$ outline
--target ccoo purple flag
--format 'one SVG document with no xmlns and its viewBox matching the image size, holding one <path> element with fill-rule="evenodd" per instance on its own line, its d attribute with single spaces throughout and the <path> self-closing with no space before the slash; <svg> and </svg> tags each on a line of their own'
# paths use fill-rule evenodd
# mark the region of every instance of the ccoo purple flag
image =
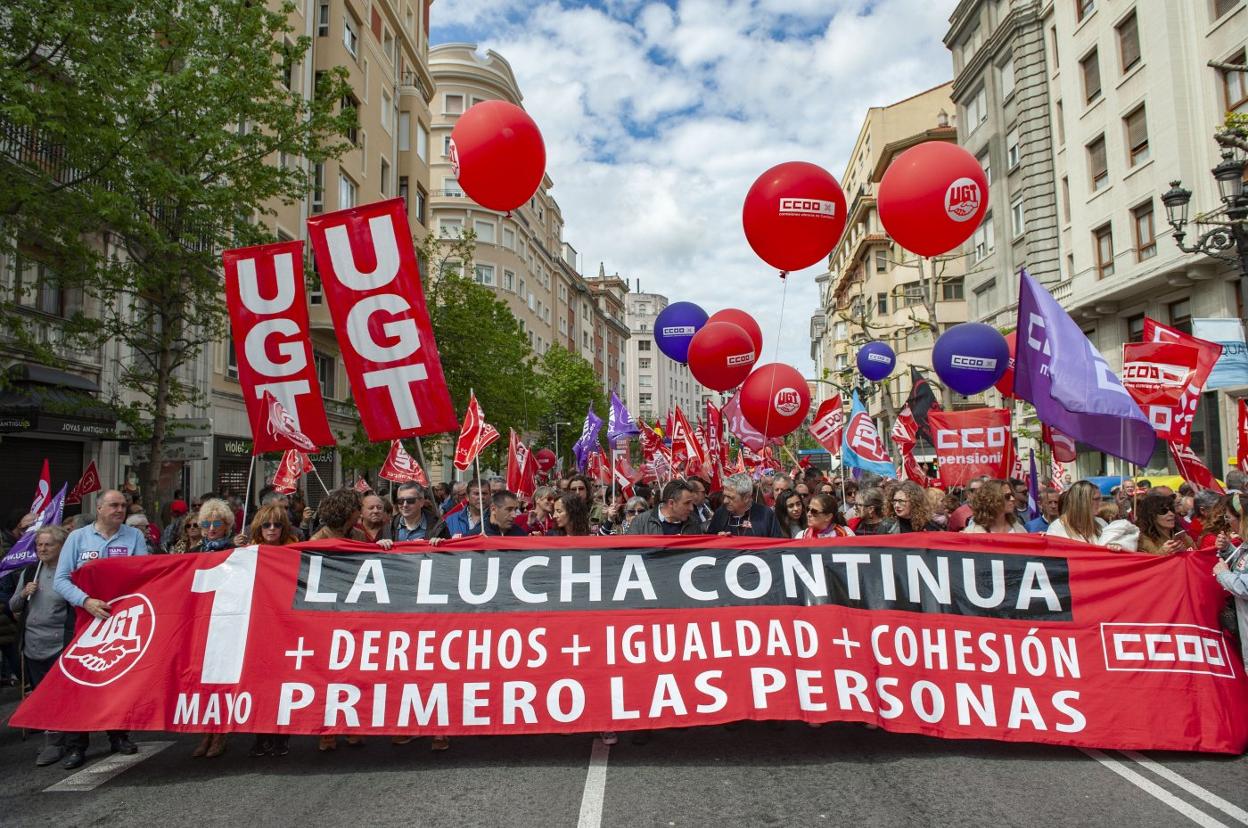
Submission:
<svg viewBox="0 0 1248 828">
<path fill-rule="evenodd" d="M 1139 466 L 1146 465 L 1153 452 L 1156 436 L 1152 425 L 1100 354 L 1057 301 L 1024 270 L 1020 272 L 1020 283 L 1014 392 L 1017 397 L 1034 404 L 1039 420 L 1083 443 Z"/>
<path fill-rule="evenodd" d="M 639 428 L 624 404 L 615 392 L 610 391 L 610 406 L 607 429 L 607 436 L 608 442 L 613 448 L 618 441 L 625 440 L 639 434 Z"/>
<path fill-rule="evenodd" d="M 589 455 L 598 448 L 598 441 L 603 422 L 599 416 L 594 412 L 591 402 L 587 412 L 581 435 L 572 448 L 576 458 L 579 471 L 584 472 L 588 462 Z"/>
<path fill-rule="evenodd" d="M 64 484 L 58 494 L 45 504 L 34 522 L 14 544 L 0 562 L 0 577 L 37 561 L 35 550 L 35 536 L 37 531 L 44 526 L 60 524 L 68 485 Z"/>
</svg>

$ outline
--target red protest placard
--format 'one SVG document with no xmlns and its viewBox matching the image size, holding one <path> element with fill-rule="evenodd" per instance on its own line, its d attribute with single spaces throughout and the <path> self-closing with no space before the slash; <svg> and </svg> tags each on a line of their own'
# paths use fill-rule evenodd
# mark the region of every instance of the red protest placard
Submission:
<svg viewBox="0 0 1248 828">
<path fill-rule="evenodd" d="M 973 478 L 985 475 L 995 478 L 1005 478 L 1010 476 L 1013 464 L 1012 438 L 1010 430 L 1010 413 L 1007 409 L 983 408 L 966 411 L 931 411 L 929 416 L 939 467 L 939 476 L 944 486 L 966 486 Z"/>
</svg>

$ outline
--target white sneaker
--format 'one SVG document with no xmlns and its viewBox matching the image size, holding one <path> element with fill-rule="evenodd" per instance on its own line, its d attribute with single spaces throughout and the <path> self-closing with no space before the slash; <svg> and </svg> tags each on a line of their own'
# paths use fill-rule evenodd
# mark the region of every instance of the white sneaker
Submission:
<svg viewBox="0 0 1248 828">
<path fill-rule="evenodd" d="M 609 746 L 614 745 L 618 743 L 618 735 L 614 732 L 609 731 L 600 733 L 600 738 L 603 744 Z"/>
</svg>

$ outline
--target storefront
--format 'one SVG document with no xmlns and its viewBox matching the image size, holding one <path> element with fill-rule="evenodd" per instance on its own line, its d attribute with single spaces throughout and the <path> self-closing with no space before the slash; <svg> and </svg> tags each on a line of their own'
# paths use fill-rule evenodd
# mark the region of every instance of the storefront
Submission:
<svg viewBox="0 0 1248 828">
<path fill-rule="evenodd" d="M 252 458 L 252 440 L 248 437 L 235 437 L 218 435 L 213 438 L 212 475 L 214 492 L 219 495 L 228 494 L 242 497 L 247 487 Z M 257 463 L 257 473 L 263 474 L 263 464 Z"/>
</svg>

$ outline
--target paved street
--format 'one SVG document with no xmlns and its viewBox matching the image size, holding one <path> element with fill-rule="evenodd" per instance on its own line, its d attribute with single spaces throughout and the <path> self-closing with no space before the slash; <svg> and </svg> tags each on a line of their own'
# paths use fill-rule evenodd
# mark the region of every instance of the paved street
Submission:
<svg viewBox="0 0 1248 828">
<path fill-rule="evenodd" d="M 226 755 L 218 760 L 191 759 L 196 737 L 135 733 L 143 748 L 139 760 L 112 776 L 103 771 L 120 758 L 107 759 L 104 736 L 96 736 L 88 765 L 77 772 L 32 766 L 38 742 L 7 729 L 0 736 L 0 825 L 172 825 L 237 824 L 610 826 L 751 825 L 1108 825 L 1151 826 L 1248 824 L 1248 758 L 1174 754 L 1133 757 L 1109 751 L 1100 760 L 1075 749 L 982 742 L 958 742 L 891 734 L 847 724 L 813 729 L 794 723 L 779 731 L 763 724 L 748 724 L 733 732 L 714 727 L 657 734 L 647 746 L 633 746 L 626 735 L 608 750 L 587 736 L 456 739 L 447 753 L 433 754 L 422 739 L 400 748 L 376 739 L 363 746 L 320 755 L 310 737 L 295 738 L 287 758 L 252 759 L 245 755 L 251 738 L 235 736 Z M 0 710 L 7 719 L 14 706 L 10 699 Z"/>
</svg>

